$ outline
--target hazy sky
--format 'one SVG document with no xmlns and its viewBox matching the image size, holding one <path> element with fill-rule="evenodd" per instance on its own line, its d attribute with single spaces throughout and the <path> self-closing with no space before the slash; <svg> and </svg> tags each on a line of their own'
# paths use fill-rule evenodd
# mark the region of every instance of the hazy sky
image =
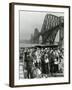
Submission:
<svg viewBox="0 0 72 90">
<path fill-rule="evenodd" d="M 65 14 L 63 13 L 59 13 L 45 12 L 39 12 L 25 11 L 20 11 L 20 40 L 23 40 L 28 39 L 26 40 L 30 39 L 31 33 L 34 33 L 34 29 L 37 28 L 38 28 L 39 31 L 41 31 L 42 26 L 44 18 L 46 14 L 52 14 L 58 16 L 62 16 Z"/>
</svg>

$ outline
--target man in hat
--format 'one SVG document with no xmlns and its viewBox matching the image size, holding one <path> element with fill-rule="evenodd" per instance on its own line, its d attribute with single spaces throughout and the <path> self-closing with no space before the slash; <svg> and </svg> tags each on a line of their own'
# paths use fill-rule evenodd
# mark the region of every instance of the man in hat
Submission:
<svg viewBox="0 0 72 90">
<path fill-rule="evenodd" d="M 32 78 L 32 72 L 33 60 L 31 53 L 29 53 L 27 57 L 27 76 L 28 78 Z"/>
</svg>

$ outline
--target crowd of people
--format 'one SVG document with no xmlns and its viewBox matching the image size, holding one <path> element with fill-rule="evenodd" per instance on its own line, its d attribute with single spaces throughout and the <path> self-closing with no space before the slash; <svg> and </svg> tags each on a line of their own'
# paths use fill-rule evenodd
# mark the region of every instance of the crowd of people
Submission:
<svg viewBox="0 0 72 90">
<path fill-rule="evenodd" d="M 22 57 L 19 58 L 22 58 L 24 65 L 24 70 L 26 70 L 26 77 L 24 78 L 41 78 L 45 76 L 45 77 L 52 76 L 57 73 L 62 73 L 63 75 L 64 69 L 63 71 L 64 67 L 64 59 L 63 61 L 64 56 L 64 52 L 63 48 L 57 48 L 59 47 L 55 48 L 52 48 L 48 47 L 44 48 L 40 48 L 36 47 L 38 48 L 26 48 L 22 49 Z"/>
</svg>

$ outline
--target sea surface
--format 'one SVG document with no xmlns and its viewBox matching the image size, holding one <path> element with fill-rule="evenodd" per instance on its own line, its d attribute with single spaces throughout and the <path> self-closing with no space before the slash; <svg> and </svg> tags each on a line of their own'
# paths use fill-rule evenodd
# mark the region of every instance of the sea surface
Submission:
<svg viewBox="0 0 72 90">
<path fill-rule="evenodd" d="M 28 43 L 28 44 L 21 42 L 19 43 L 19 47 L 33 47 L 37 45 L 40 45 L 38 44 L 34 44 Z"/>
</svg>

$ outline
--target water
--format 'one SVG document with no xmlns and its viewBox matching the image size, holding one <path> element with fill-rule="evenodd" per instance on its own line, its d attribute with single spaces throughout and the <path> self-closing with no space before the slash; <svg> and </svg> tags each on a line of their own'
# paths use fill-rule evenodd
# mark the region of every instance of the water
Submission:
<svg viewBox="0 0 72 90">
<path fill-rule="evenodd" d="M 22 43 L 19 44 L 19 47 L 33 47 L 37 45 L 40 45 L 38 44 L 30 44 L 32 43 L 27 44 L 22 42 Z"/>
</svg>

